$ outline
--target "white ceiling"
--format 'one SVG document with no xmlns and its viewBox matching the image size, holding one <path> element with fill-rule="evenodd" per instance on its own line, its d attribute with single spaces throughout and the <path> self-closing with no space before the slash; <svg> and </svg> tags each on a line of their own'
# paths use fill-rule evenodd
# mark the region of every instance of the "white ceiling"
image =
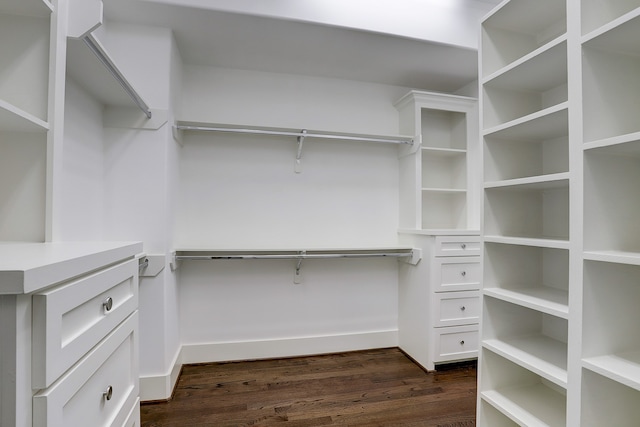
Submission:
<svg viewBox="0 0 640 427">
<path fill-rule="evenodd" d="M 286 12 L 282 3 L 293 0 L 271 0 L 281 5 L 269 16 L 264 6 L 248 10 L 249 0 L 230 2 L 223 0 L 105 0 L 106 19 L 172 28 L 183 60 L 187 64 L 309 75 L 381 83 L 435 91 L 452 92 L 475 80 L 477 73 L 477 53 L 474 47 L 478 41 L 469 37 L 480 32 L 476 29 L 479 18 L 499 0 L 418 0 L 424 2 L 454 2 L 467 4 L 457 6 L 457 19 L 447 21 L 451 24 L 437 34 L 432 31 L 420 34 L 413 30 L 421 17 L 405 15 L 405 20 L 398 26 L 399 17 L 389 12 L 389 22 L 380 22 L 380 10 L 367 22 L 362 15 L 355 20 L 332 18 L 319 13 L 315 23 L 308 11 Z M 434 6 L 430 19 L 438 19 L 436 12 L 443 12 Z M 330 18 L 341 26 L 329 25 Z M 384 0 L 369 0 L 370 5 Z M 390 30 L 405 35 L 389 34 Z M 459 36 L 464 28 L 465 37 Z M 334 0 L 321 0 L 328 4 Z M 407 36 L 412 30 L 414 38 Z M 312 0 L 295 0 L 299 3 Z M 277 11 L 283 18 L 275 17 Z M 211 9 L 218 2 L 218 9 Z M 450 8 L 443 11 L 451 14 Z M 344 2 L 357 0 L 338 0 Z"/>
</svg>

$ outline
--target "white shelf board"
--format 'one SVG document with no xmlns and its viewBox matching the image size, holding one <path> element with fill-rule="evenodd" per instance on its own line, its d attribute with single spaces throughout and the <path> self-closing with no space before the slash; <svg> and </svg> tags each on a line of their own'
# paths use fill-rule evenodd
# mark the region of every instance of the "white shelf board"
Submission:
<svg viewBox="0 0 640 427">
<path fill-rule="evenodd" d="M 617 150 L 624 154 L 636 155 L 640 155 L 640 149 L 637 147 L 629 148 L 625 144 L 638 141 L 640 142 L 640 131 L 627 134 L 585 143 L 583 147 L 584 151 L 601 148 L 609 148 Z"/>
<path fill-rule="evenodd" d="M 0 4 L 0 14 L 22 15 L 44 17 L 50 15 L 54 8 L 51 2 L 44 0 L 3 0 Z"/>
<path fill-rule="evenodd" d="M 484 235 L 484 242 L 508 244 L 546 248 L 561 249 L 569 249 L 570 244 L 568 240 L 552 239 L 548 238 L 528 237 L 489 235 Z"/>
<path fill-rule="evenodd" d="M 539 120 L 547 116 L 551 116 L 564 110 L 566 111 L 568 107 L 568 102 L 563 102 L 533 113 L 493 127 L 484 130 L 483 135 L 487 136 L 496 134 L 500 131 L 501 136 L 508 133 L 505 131 L 518 132 L 517 128 L 515 131 L 511 128 L 522 127 L 519 129 L 526 129 L 529 134 L 537 128 L 542 133 L 546 131 L 540 128 L 540 124 Z M 552 129 L 555 133 L 556 128 Z M 558 121 L 558 118 L 553 118 L 557 121 Z"/>
<path fill-rule="evenodd" d="M 486 287 L 482 290 L 485 295 L 555 316 L 568 320 L 569 311 L 568 304 L 568 292 L 553 288 L 544 286 L 539 287 L 531 287 L 510 289 L 493 287 Z"/>
<path fill-rule="evenodd" d="M 640 252 L 607 250 L 605 251 L 585 251 L 583 255 L 585 260 L 598 261 L 634 265 L 640 265 Z"/>
<path fill-rule="evenodd" d="M 67 41 L 67 73 L 71 78 L 102 104 L 112 106 L 124 106 L 128 107 L 134 105 L 131 98 L 117 81 L 89 48 L 85 44 L 82 40 L 69 38 Z"/>
<path fill-rule="evenodd" d="M 445 236 L 449 235 L 460 236 L 479 236 L 480 232 L 479 230 L 471 229 L 466 229 L 460 228 L 462 229 L 399 229 L 398 232 L 400 234 L 423 235 L 436 236 Z"/>
<path fill-rule="evenodd" d="M 46 122 L 36 117 L 5 101 L 0 99 L 0 131 L 36 132 L 46 132 L 49 128 L 49 124 Z"/>
<path fill-rule="evenodd" d="M 582 40 L 582 44 L 614 51 L 637 55 L 640 54 L 640 46 L 637 42 L 640 37 L 640 8 L 637 8 L 622 16 L 583 36 Z"/>
<path fill-rule="evenodd" d="M 501 125 L 499 130 L 485 133 L 485 136 L 489 136 L 505 140 L 517 140 L 542 141 L 554 139 L 568 135 L 568 113 L 567 104 L 563 103 L 555 106 L 553 108 L 544 110 L 544 114 L 522 122 L 504 128 Z"/>
<path fill-rule="evenodd" d="M 563 34 L 550 42 L 519 59 L 484 79 L 483 84 L 488 87 L 495 87 L 531 91 L 544 91 L 567 82 L 567 54 L 566 45 L 567 35 Z"/>
<path fill-rule="evenodd" d="M 424 187 L 426 188 L 422 188 L 422 191 L 426 193 L 450 194 L 464 194 L 468 191 L 465 189 L 460 189 L 444 188 L 440 188 Z"/>
<path fill-rule="evenodd" d="M 552 0 L 537 0 L 535 3 L 536 7 L 532 7 L 532 3 L 528 1 L 510 1 L 504 1 L 497 7 L 490 12 L 483 20 L 484 27 L 492 27 L 504 29 L 524 34 L 538 34 L 546 29 L 550 24 L 561 19 L 565 13 L 565 3 Z"/>
<path fill-rule="evenodd" d="M 480 393 L 481 398 L 490 404 L 506 416 L 521 426 L 536 427 L 564 427 L 566 422 L 566 397 L 542 384 L 537 384 L 518 387 L 506 387 L 501 389 L 484 391 Z"/>
<path fill-rule="evenodd" d="M 517 190 L 541 190 L 568 187 L 569 183 L 569 172 L 562 172 L 564 173 L 559 173 L 529 177 L 498 181 L 486 182 L 484 186 L 488 189 L 507 188 Z"/>
<path fill-rule="evenodd" d="M 38 291 L 66 279 L 86 273 L 105 265 L 112 264 L 127 258 L 132 258 L 137 254 L 142 252 L 142 243 L 134 242 L 56 242 L 54 243 L 0 243 L 0 294 L 25 294 Z"/>
<path fill-rule="evenodd" d="M 422 146 L 421 150 L 423 154 L 427 155 L 444 156 L 442 157 L 455 156 L 465 156 L 468 150 L 462 149 L 442 148 L 428 147 Z"/>
<path fill-rule="evenodd" d="M 615 381 L 625 385 L 634 389 L 640 391 L 640 350 L 633 352 L 628 352 L 617 354 L 611 354 L 583 359 L 583 367 Z"/>
<path fill-rule="evenodd" d="M 491 339 L 483 340 L 483 347 L 529 370 L 561 387 L 566 389 L 567 385 L 567 344 L 550 338 L 543 335 L 532 335 L 534 336 L 516 337 L 501 339 Z"/>
</svg>

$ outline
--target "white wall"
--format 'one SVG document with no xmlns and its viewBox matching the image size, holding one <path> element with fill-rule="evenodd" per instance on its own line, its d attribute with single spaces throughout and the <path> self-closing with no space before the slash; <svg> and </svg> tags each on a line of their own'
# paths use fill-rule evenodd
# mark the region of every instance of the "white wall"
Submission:
<svg viewBox="0 0 640 427">
<path fill-rule="evenodd" d="M 260 248 L 287 247 L 299 248 L 384 246 L 397 244 L 398 210 L 398 146 L 327 140 L 305 142 L 300 175 L 293 172 L 297 143 L 295 138 L 242 136 L 216 133 L 187 133 L 180 154 L 180 178 L 177 202 L 176 247 Z M 269 357 L 390 345 L 396 345 L 398 265 L 396 260 L 304 260 L 302 284 L 293 285 L 295 261 L 272 260 L 184 262 L 180 268 L 181 338 L 186 347 L 185 358 L 194 363 L 204 359 Z M 375 134 L 398 134 L 398 114 L 392 104 L 409 90 L 405 88 L 329 79 L 194 66 L 184 66 L 181 120 Z M 342 340 L 343 336 L 353 337 L 347 345 Z M 210 351 L 192 350 L 203 347 Z"/>
</svg>

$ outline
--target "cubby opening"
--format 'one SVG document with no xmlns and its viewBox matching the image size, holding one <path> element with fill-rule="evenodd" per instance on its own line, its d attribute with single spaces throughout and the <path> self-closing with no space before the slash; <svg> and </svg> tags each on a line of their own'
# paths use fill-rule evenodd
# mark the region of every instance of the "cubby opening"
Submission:
<svg viewBox="0 0 640 427">
<path fill-rule="evenodd" d="M 482 400 L 480 413 L 481 425 L 493 426 L 498 425 L 512 425 L 495 412 L 500 412 L 519 425 L 565 426 L 566 412 L 566 394 L 565 390 L 524 368 L 492 352 L 485 349 L 481 360 L 480 373 L 482 379 L 479 392 Z"/>
<path fill-rule="evenodd" d="M 521 238 L 568 240 L 569 236 L 569 187 L 568 180 L 534 183 L 533 184 L 491 188 L 485 190 L 484 214 L 485 220 L 485 235 L 491 235 Z"/>
<path fill-rule="evenodd" d="M 628 426 L 635 425 L 640 417 L 640 392 L 625 386 L 587 370 L 583 370 L 582 387 L 581 420 L 580 425 L 584 427 L 599 427 L 607 425 L 614 426 Z"/>
<path fill-rule="evenodd" d="M 615 20 L 640 7 L 640 0 L 581 0 L 581 12 L 582 34 L 585 35 Z"/>
<path fill-rule="evenodd" d="M 495 243 L 485 243 L 484 281 L 484 294 L 496 298 L 563 318 L 568 318 L 569 255 L 567 250 Z"/>
<path fill-rule="evenodd" d="M 422 191 L 422 229 L 463 229 L 467 228 L 467 197 L 466 192 L 458 192 L 452 193 L 440 192 Z"/>
<path fill-rule="evenodd" d="M 451 152 L 427 149 L 422 149 L 422 189 L 429 189 L 456 190 L 462 190 L 466 189 L 467 181 L 467 175 L 466 152 Z"/>
<path fill-rule="evenodd" d="M 567 109 L 565 108 L 551 114 L 493 133 L 486 135 L 484 139 L 484 182 L 506 180 L 569 172 L 568 116 Z"/>
<path fill-rule="evenodd" d="M 421 110 L 421 123 L 422 143 L 423 147 L 445 149 L 466 150 L 467 137 L 466 132 L 467 123 L 466 114 L 461 112 L 439 110 L 423 108 Z"/>
<path fill-rule="evenodd" d="M 14 14 L 5 12 L 5 7 L 0 7 L 0 40 L 6 41 L 0 44 L 0 102 L 5 104 L 4 111 L 10 111 L 18 117 L 34 117 L 47 122 L 49 75 L 50 23 L 50 16 L 35 16 Z M 10 3 L 6 8 L 13 10 Z M 9 128 L 4 126 L 4 131 Z"/>
<path fill-rule="evenodd" d="M 0 180 L 0 198 L 3 202 L 0 206 L 0 241 L 14 241 L 43 242 L 45 237 L 46 173 L 47 142 L 45 133 L 11 132 L 0 132 L 0 169 L 6 179 Z"/>
<path fill-rule="evenodd" d="M 640 390 L 640 337 L 637 333 L 637 328 L 640 323 L 640 311 L 637 307 L 640 296 L 640 284 L 637 279 L 640 275 L 640 266 L 592 261 L 586 261 L 584 266 L 583 337 L 583 349 L 584 365 L 599 373 Z"/>
<path fill-rule="evenodd" d="M 640 140 L 632 142 L 587 150 L 584 161 L 584 242 L 586 251 L 617 253 L 627 253 L 634 256 L 640 257 L 640 195 L 636 189 L 640 181 Z"/>
<path fill-rule="evenodd" d="M 567 82 L 567 42 L 562 42 L 488 81 L 483 85 L 484 97 L 484 129 L 501 125 L 567 101 L 568 97 Z"/>
<path fill-rule="evenodd" d="M 584 107 L 583 118 L 584 142 L 590 142 L 640 132 L 640 122 L 637 117 L 638 103 L 640 96 L 640 43 L 636 43 L 640 38 L 640 16 L 594 38 L 583 44 L 583 93 Z"/>
<path fill-rule="evenodd" d="M 532 52 L 566 32 L 566 5 L 565 1 L 543 0 L 533 2 L 526 0 L 515 0 L 505 4 L 484 21 L 481 37 L 482 51 L 482 77 L 486 77 Z"/>
<path fill-rule="evenodd" d="M 568 325 L 567 320 L 485 295 L 484 299 L 483 322 L 483 346 L 521 366 L 562 387 L 566 387 L 567 377 L 567 351 Z"/>
</svg>

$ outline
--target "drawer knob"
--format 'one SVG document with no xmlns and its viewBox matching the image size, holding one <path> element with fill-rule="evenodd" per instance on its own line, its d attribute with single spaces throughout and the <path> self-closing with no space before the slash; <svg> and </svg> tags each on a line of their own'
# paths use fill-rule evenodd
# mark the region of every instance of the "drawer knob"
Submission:
<svg viewBox="0 0 640 427">
<path fill-rule="evenodd" d="M 464 339 L 463 341 L 462 339 L 460 342 L 460 345 L 464 345 L 465 343 Z"/>
<path fill-rule="evenodd" d="M 462 271 L 461 274 L 464 278 L 466 275 L 466 271 Z"/>
<path fill-rule="evenodd" d="M 465 311 L 466 309 L 466 307 L 465 306 L 461 306 L 460 309 L 461 311 Z"/>
<path fill-rule="evenodd" d="M 466 245 L 467 244 L 463 243 L 460 245 L 463 250 L 466 249 Z"/>
<path fill-rule="evenodd" d="M 113 389 L 112 386 L 108 386 L 108 387 L 104 393 L 103 391 L 103 397 L 106 401 L 110 401 L 112 397 L 113 393 Z"/>
<path fill-rule="evenodd" d="M 106 312 L 108 312 L 112 309 L 113 305 L 113 299 L 110 297 L 108 297 L 103 303 L 103 307 Z"/>
</svg>

